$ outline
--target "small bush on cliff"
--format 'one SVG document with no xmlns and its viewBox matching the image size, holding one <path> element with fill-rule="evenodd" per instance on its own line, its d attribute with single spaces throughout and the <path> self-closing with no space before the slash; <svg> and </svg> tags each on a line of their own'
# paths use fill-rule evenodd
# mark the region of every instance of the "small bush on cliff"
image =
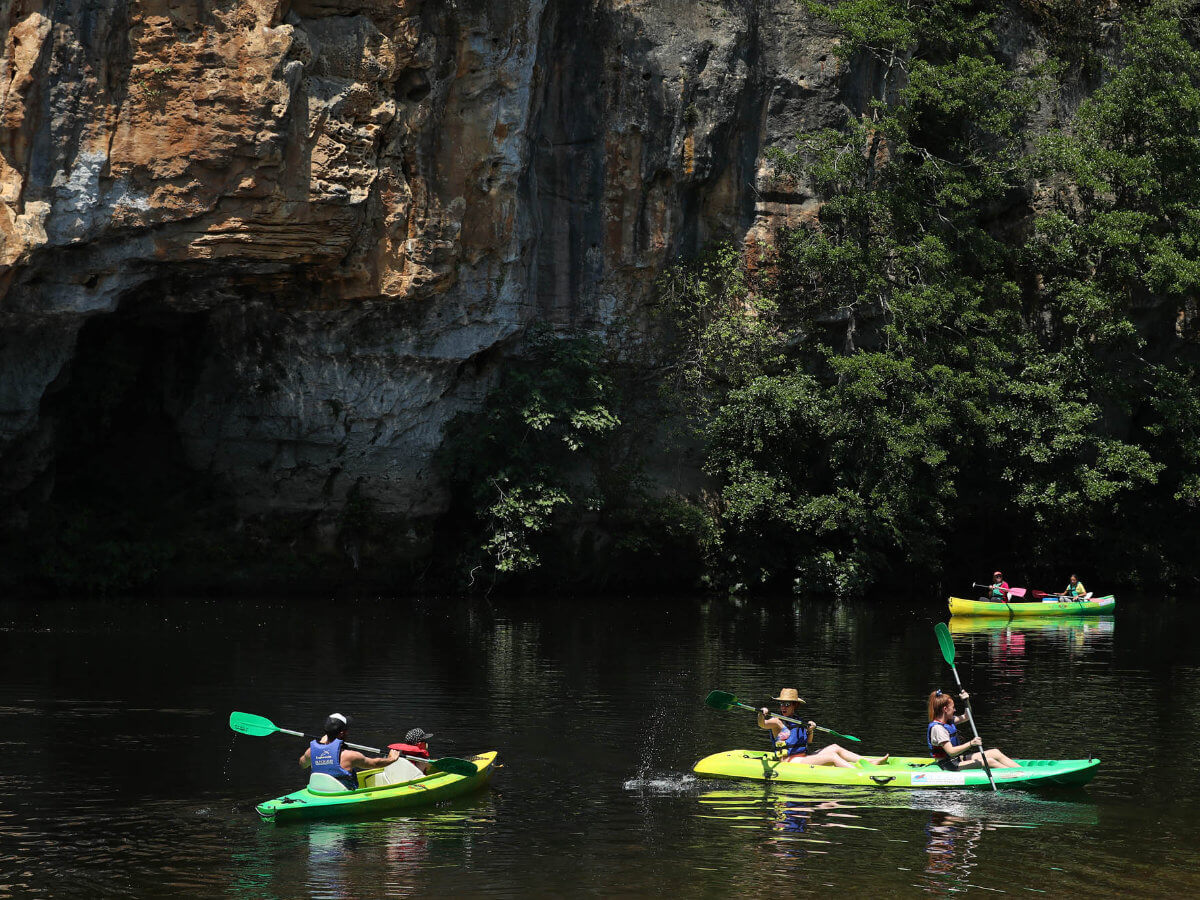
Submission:
<svg viewBox="0 0 1200 900">
<path fill-rule="evenodd" d="M 521 357 L 510 361 L 480 414 L 462 414 L 450 423 L 437 462 L 451 491 L 458 520 L 474 520 L 473 547 L 464 553 L 465 568 L 476 574 L 481 568 L 495 577 L 526 572 L 540 565 L 539 542 L 554 524 L 566 531 L 565 511 L 572 510 L 577 514 L 600 503 L 591 464 L 619 423 L 615 410 L 615 389 L 605 370 L 601 344 L 586 336 L 560 337 L 544 326 L 530 330 Z"/>
</svg>

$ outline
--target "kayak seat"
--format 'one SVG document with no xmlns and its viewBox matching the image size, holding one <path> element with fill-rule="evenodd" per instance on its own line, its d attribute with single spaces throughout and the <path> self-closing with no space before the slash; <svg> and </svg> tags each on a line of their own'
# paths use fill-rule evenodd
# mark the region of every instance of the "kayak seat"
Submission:
<svg viewBox="0 0 1200 900">
<path fill-rule="evenodd" d="M 392 762 L 376 774 L 374 782 L 375 786 L 400 784 L 425 777 L 424 773 L 411 762 L 406 759 L 402 758 Z"/>
<path fill-rule="evenodd" d="M 336 778 L 326 773 L 311 773 L 309 778 L 308 787 L 311 790 L 327 793 L 342 792 L 348 792 L 350 789 Z"/>
</svg>

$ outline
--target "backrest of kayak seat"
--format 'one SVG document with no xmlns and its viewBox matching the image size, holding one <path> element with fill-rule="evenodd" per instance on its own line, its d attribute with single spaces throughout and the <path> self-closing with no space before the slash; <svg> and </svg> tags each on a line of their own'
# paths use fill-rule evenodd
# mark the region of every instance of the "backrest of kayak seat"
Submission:
<svg viewBox="0 0 1200 900">
<path fill-rule="evenodd" d="M 391 763 L 376 775 L 375 786 L 399 784 L 424 777 L 424 773 L 415 765 L 406 759 L 401 758 Z"/>
<path fill-rule="evenodd" d="M 309 777 L 308 788 L 311 790 L 328 793 L 335 792 L 345 792 L 349 790 L 347 786 L 331 775 L 324 773 L 311 773 Z"/>
</svg>

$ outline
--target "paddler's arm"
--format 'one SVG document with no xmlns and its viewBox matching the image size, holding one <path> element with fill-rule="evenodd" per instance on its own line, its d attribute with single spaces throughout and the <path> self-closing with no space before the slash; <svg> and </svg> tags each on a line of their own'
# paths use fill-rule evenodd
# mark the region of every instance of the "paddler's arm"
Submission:
<svg viewBox="0 0 1200 900">
<path fill-rule="evenodd" d="M 340 762 L 342 768 L 351 771 L 382 767 L 398 759 L 400 754 L 398 750 L 392 749 L 386 757 L 370 758 L 357 751 L 343 749 Z"/>
<path fill-rule="evenodd" d="M 305 749 L 305 751 L 299 759 L 299 764 L 301 768 L 310 768 L 310 761 L 311 747 Z"/>
<path fill-rule="evenodd" d="M 954 717 L 953 722 L 955 725 L 968 721 L 968 716 L 965 710 L 970 694 L 964 690 L 960 690 L 959 699 L 963 701 L 964 711 L 963 713 Z"/>
<path fill-rule="evenodd" d="M 974 752 L 982 746 L 981 738 L 975 737 L 965 744 L 955 745 L 948 741 L 943 742 L 938 746 L 950 757 L 956 757 L 966 753 Z"/>
<path fill-rule="evenodd" d="M 779 734 L 785 727 L 784 723 L 779 719 L 772 717 L 768 718 L 769 712 L 768 708 L 764 707 L 758 711 L 758 726 L 765 730 L 770 730 L 776 739 Z"/>
</svg>

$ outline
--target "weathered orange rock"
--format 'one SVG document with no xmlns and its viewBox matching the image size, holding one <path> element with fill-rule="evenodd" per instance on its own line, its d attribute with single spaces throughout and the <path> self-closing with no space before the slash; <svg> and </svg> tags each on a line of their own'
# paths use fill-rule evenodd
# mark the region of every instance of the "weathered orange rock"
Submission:
<svg viewBox="0 0 1200 900">
<path fill-rule="evenodd" d="M 449 417 L 480 402 L 512 340 L 533 320 L 599 330 L 638 312 L 665 263 L 719 236 L 768 246 L 779 223 L 802 221 L 814 208 L 803 183 L 772 186 L 762 150 L 844 116 L 828 35 L 792 0 L 698 4 L 690 0 L 488 0 L 138 0 L 132 3 L 22 0 L 4 6 L 0 125 L 0 494 L 15 497 L 54 468 L 56 429 L 47 390 L 71 391 L 72 364 L 95 316 L 112 316 L 143 333 L 186 334 L 195 353 L 136 382 L 155 392 L 191 464 L 230 482 L 244 512 L 335 511 L 353 487 L 393 514 L 434 515 L 444 502 L 429 461 Z"/>
</svg>

